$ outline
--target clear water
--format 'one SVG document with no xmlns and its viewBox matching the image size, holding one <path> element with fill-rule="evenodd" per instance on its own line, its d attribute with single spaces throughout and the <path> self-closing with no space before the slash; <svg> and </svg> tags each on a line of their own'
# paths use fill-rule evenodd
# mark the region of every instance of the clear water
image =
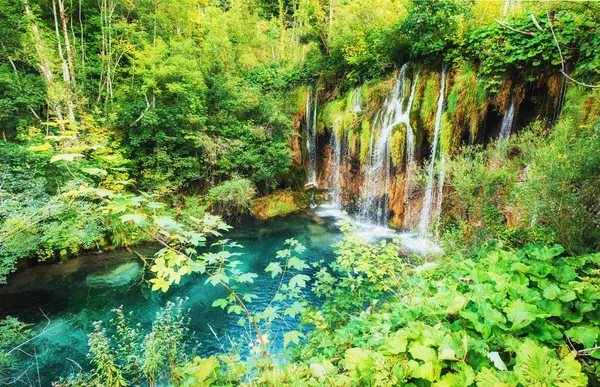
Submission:
<svg viewBox="0 0 600 387">
<path fill-rule="evenodd" d="M 65 376 L 77 368 L 68 358 L 85 365 L 86 361 L 88 333 L 92 331 L 92 323 L 99 320 L 108 321 L 112 316 L 111 310 L 122 305 L 125 312 L 133 311 L 133 321 L 148 329 L 156 312 L 168 302 L 180 297 L 190 297 L 185 306 L 190 308 L 191 328 L 200 344 L 200 356 L 222 351 L 220 344 L 211 331 L 209 323 L 225 347 L 229 347 L 229 339 L 240 340 L 247 334 L 245 328 L 237 325 L 238 315 L 228 315 L 219 308 L 211 307 L 212 301 L 225 295 L 223 289 L 204 284 L 205 276 L 188 276 L 180 285 L 172 287 L 167 293 L 151 292 L 148 285 L 139 285 L 135 278 L 141 267 L 136 257 L 124 250 L 96 256 L 83 256 L 63 264 L 40 266 L 18 273 L 9 279 L 9 285 L 0 286 L 0 318 L 11 315 L 42 328 L 47 321 L 42 312 L 51 319 L 51 326 L 58 326 L 36 341 L 40 354 L 41 385 L 48 385 L 60 376 Z M 225 237 L 244 245 L 242 260 L 246 270 L 261 274 L 288 238 L 296 238 L 308 248 L 302 257 L 309 262 L 330 262 L 333 258 L 333 243 L 342 237 L 334 221 L 327 222 L 304 214 L 296 215 L 264 222 L 249 219 L 235 226 Z M 260 275 L 252 286 L 253 292 L 260 297 L 249 305 L 251 309 L 262 310 L 269 302 L 279 282 L 268 275 Z M 136 249 L 150 257 L 158 248 L 153 245 Z M 281 333 L 274 340 L 281 347 Z"/>
</svg>

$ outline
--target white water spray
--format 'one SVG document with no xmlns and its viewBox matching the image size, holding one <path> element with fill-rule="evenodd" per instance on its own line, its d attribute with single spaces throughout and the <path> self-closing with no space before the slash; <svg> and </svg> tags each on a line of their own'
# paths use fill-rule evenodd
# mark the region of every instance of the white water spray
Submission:
<svg viewBox="0 0 600 387">
<path fill-rule="evenodd" d="M 509 138 L 511 134 L 514 121 L 515 111 L 515 100 L 514 96 L 510 98 L 509 106 L 504 115 L 501 126 L 501 129 L 498 141 L 502 141 Z"/>
<path fill-rule="evenodd" d="M 307 87 L 306 111 L 305 115 L 306 123 L 305 128 L 306 146 L 308 158 L 307 174 L 308 178 L 307 184 L 317 185 L 317 173 L 316 169 L 317 159 L 317 137 L 316 133 L 317 115 L 317 92 L 315 89 L 315 97 L 311 105 L 311 88 Z"/>
<path fill-rule="evenodd" d="M 406 76 L 407 63 L 401 69 L 391 94 L 378 114 L 379 119 L 375 119 L 371 132 L 372 136 L 380 124 L 381 129 L 375 142 L 372 137 L 368 164 L 366 168 L 364 181 L 361 190 L 361 201 L 359 209 L 359 218 L 362 222 L 387 225 L 389 214 L 389 200 L 388 195 L 391 183 L 391 163 L 390 140 L 393 129 L 400 124 L 406 124 L 406 159 L 408 171 L 414 159 L 414 135 L 409 116 L 412 107 L 418 76 L 416 75 L 412 85 L 408 101 L 405 107 Z"/>
<path fill-rule="evenodd" d="M 428 168 L 427 187 L 425 193 L 418 230 L 420 234 L 428 233 L 431 222 L 432 216 L 432 209 L 434 185 L 434 169 L 437 150 L 439 146 L 440 138 L 442 116 L 444 101 L 444 97 L 446 78 L 446 69 L 443 65 L 441 77 L 441 82 L 437 107 L 434 130 L 434 137 L 431 150 L 430 161 Z M 442 196 L 438 191 L 438 205 L 441 207 Z M 443 150 L 440 157 L 440 164 L 444 163 Z M 443 171 L 439 174 L 443 177 Z M 443 190 L 443 181 L 442 184 L 441 182 Z"/>
<path fill-rule="evenodd" d="M 352 111 L 355 113 L 360 112 L 362 111 L 361 102 L 361 89 L 360 87 L 356 87 L 354 91 L 354 102 Z"/>
</svg>

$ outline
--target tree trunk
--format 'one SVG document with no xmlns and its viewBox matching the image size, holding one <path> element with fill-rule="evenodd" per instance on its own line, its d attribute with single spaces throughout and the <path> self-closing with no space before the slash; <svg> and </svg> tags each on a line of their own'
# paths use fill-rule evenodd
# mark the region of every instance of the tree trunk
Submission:
<svg viewBox="0 0 600 387">
<path fill-rule="evenodd" d="M 32 30 L 33 40 L 34 47 L 38 57 L 38 66 L 46 84 L 46 89 L 52 89 L 57 88 L 55 84 L 48 60 L 44 54 L 43 46 L 34 16 L 29 7 L 27 0 L 23 1 L 26 15 L 31 21 L 30 25 Z M 57 101 L 48 101 L 49 107 L 54 110 L 58 120 L 62 120 L 63 118 L 60 106 Z M 64 124 L 60 125 L 61 130 L 64 130 Z"/>
</svg>

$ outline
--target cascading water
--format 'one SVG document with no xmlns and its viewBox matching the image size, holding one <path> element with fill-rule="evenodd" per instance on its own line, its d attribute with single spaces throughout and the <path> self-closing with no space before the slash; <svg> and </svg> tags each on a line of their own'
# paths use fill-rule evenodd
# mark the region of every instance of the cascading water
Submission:
<svg viewBox="0 0 600 387">
<path fill-rule="evenodd" d="M 354 91 L 354 102 L 352 111 L 355 113 L 360 112 L 362 111 L 361 102 L 361 91 L 360 87 L 357 87 Z"/>
<path fill-rule="evenodd" d="M 389 199 L 388 194 L 391 183 L 391 167 L 390 142 L 392 130 L 400 124 L 406 124 L 406 152 L 407 172 L 414 158 L 414 135 L 409 116 L 412 107 L 418 75 L 416 75 L 412 85 L 408 101 L 405 106 L 406 76 L 407 63 L 401 69 L 391 94 L 378 114 L 379 118 L 374 120 L 374 124 L 371 130 L 372 135 L 379 127 L 380 130 L 376 141 L 371 140 L 371 144 L 368 164 L 366 168 L 364 181 L 361 190 L 361 202 L 359 208 L 359 218 L 362 222 L 386 225 L 389 218 Z"/>
<path fill-rule="evenodd" d="M 510 100 L 508 108 L 505 113 L 502 121 L 500 134 L 499 137 L 499 141 L 502 141 L 508 138 L 511 134 L 512 129 L 514 120 L 515 110 L 515 99 L 513 95 Z"/>
<path fill-rule="evenodd" d="M 342 132 L 339 127 L 340 118 L 338 116 L 333 125 L 330 142 L 331 156 L 332 183 L 330 193 L 331 191 L 331 203 L 334 208 L 341 208 L 342 202 L 341 173 L 341 168 L 343 156 L 343 143 Z"/>
<path fill-rule="evenodd" d="M 436 154 L 439 144 L 443 108 L 444 102 L 444 97 L 446 78 L 446 69 L 443 65 L 441 77 L 441 82 L 437 107 L 434 130 L 434 137 L 431 150 L 430 162 L 428 168 L 427 187 L 425 193 L 418 230 L 422 234 L 428 233 L 432 217 L 432 208 L 434 185 L 434 170 Z M 441 205 L 442 196 L 438 191 L 438 205 Z M 444 159 L 442 154 L 440 159 L 441 169 L 442 171 Z"/>
<path fill-rule="evenodd" d="M 443 193 L 445 174 L 445 156 L 442 150 L 440 161 L 440 171 L 438 181 L 438 193 L 436 207 L 436 213 L 435 215 L 437 219 L 435 226 L 435 232 L 436 236 L 439 236 L 439 225 L 441 212 L 442 208 L 443 198 Z"/>
<path fill-rule="evenodd" d="M 558 96 L 557 101 L 556 107 L 552 118 L 552 123 L 555 124 L 557 123 L 560 117 L 561 112 L 564 105 L 567 86 L 567 79 L 564 75 L 561 81 L 561 85 Z"/>
<path fill-rule="evenodd" d="M 305 116 L 306 120 L 305 131 L 307 155 L 308 156 L 307 175 L 308 180 L 306 184 L 309 185 L 317 185 L 317 137 L 316 133 L 317 115 L 317 92 L 315 89 L 315 96 L 314 101 L 311 101 L 311 89 L 309 85 L 307 89 L 306 110 Z"/>
</svg>

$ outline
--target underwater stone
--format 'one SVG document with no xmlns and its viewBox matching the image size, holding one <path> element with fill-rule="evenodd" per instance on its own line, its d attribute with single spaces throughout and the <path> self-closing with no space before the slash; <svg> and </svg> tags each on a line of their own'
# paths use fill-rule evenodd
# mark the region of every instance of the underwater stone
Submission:
<svg viewBox="0 0 600 387">
<path fill-rule="evenodd" d="M 130 262 L 121 265 L 107 273 L 104 274 L 90 275 L 85 279 L 88 286 L 95 287 L 117 287 L 127 285 L 139 278 L 142 274 L 142 270 L 140 266 L 137 262 Z"/>
</svg>

